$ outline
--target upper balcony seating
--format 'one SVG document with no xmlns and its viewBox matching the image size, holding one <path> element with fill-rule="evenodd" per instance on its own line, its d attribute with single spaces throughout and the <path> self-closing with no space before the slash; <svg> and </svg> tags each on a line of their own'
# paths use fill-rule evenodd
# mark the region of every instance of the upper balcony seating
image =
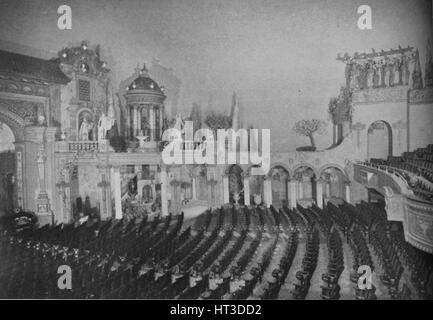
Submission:
<svg viewBox="0 0 433 320">
<path fill-rule="evenodd" d="M 387 166 L 394 168 L 401 169 L 400 173 L 409 172 L 421 176 L 433 184 L 433 144 L 429 144 L 426 148 L 419 148 L 412 152 L 404 152 L 401 157 L 389 156 L 387 160 L 379 159 L 370 159 L 370 163 L 378 165 Z M 410 184 L 416 196 L 428 201 L 433 201 L 433 190 L 430 185 L 426 184 L 419 180 Z M 405 179 L 410 182 L 409 178 Z"/>
</svg>

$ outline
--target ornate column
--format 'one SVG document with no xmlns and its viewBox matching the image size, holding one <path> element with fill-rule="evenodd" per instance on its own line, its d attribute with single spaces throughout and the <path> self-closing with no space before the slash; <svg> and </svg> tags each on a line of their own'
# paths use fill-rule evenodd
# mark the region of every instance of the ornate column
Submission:
<svg viewBox="0 0 433 320">
<path fill-rule="evenodd" d="M 102 190 L 100 190 L 100 214 L 101 220 L 105 220 L 109 219 L 112 215 L 111 198 L 111 184 L 109 178 L 110 169 L 107 165 L 97 166 L 101 179 L 102 180 L 98 183 L 98 187 Z"/>
<path fill-rule="evenodd" d="M 167 168 L 165 165 L 161 165 L 160 177 L 161 189 L 161 215 L 166 217 L 169 213 L 168 208 L 167 187 L 168 183 L 167 174 Z"/>
<path fill-rule="evenodd" d="M 305 175 L 302 180 L 303 180 L 302 182 L 304 191 L 304 195 L 303 196 L 308 199 L 312 198 L 312 182 L 311 180 L 312 178 L 306 175 Z"/>
<path fill-rule="evenodd" d="M 344 182 L 345 188 L 345 201 L 348 203 L 350 203 L 350 181 L 346 181 Z"/>
<path fill-rule="evenodd" d="M 70 177 L 73 170 L 73 165 L 70 163 L 64 166 L 60 171 L 60 182 L 56 184 L 58 195 L 59 193 L 61 203 L 60 208 L 60 222 L 67 223 L 71 222 L 72 216 L 71 210 L 71 206 Z"/>
<path fill-rule="evenodd" d="M 195 200 L 197 199 L 196 184 L 196 178 L 194 174 L 194 171 L 192 174 L 192 199 Z"/>
<path fill-rule="evenodd" d="M 294 179 L 290 180 L 288 180 L 288 185 L 289 195 L 289 208 L 294 209 L 292 208 L 296 208 L 297 198 L 297 181 Z"/>
<path fill-rule="evenodd" d="M 244 204 L 247 206 L 251 205 L 250 204 L 250 177 L 248 173 L 243 175 L 244 196 Z"/>
<path fill-rule="evenodd" d="M 224 175 L 223 178 L 223 193 L 224 191 L 223 198 L 224 204 L 230 203 L 228 202 L 230 201 L 229 194 L 229 179 L 228 175 Z"/>
<path fill-rule="evenodd" d="M 46 188 L 45 181 L 46 183 L 45 174 L 45 167 L 46 155 L 44 145 L 41 145 L 38 151 L 37 157 L 37 161 L 39 178 L 39 191 L 37 199 L 37 210 L 38 214 L 48 214 L 48 196 L 46 192 Z"/>
<path fill-rule="evenodd" d="M 163 129 L 164 125 L 164 105 L 160 105 L 159 108 L 160 115 L 159 118 L 160 124 L 159 129 L 160 127 L 160 131 L 159 135 L 161 141 L 162 139 L 162 138 L 164 127 Z"/>
<path fill-rule="evenodd" d="M 171 208 L 172 213 L 177 212 L 178 212 L 181 204 L 180 203 L 180 196 L 179 191 L 180 185 L 181 183 L 176 178 L 172 179 L 170 183 L 172 187 L 172 190 L 171 195 L 172 193 L 171 201 Z"/>
<path fill-rule="evenodd" d="M 138 123 L 138 115 L 137 106 L 135 105 L 133 105 L 133 131 L 133 137 L 130 138 L 134 138 L 137 134 Z"/>
<path fill-rule="evenodd" d="M 23 198 L 24 200 L 23 189 L 23 153 L 22 149 L 24 148 L 24 144 L 18 148 L 17 149 L 18 144 L 16 143 L 15 143 L 16 165 L 16 172 L 17 176 L 16 178 L 17 200 L 18 206 L 22 208 L 24 207 Z"/>
<path fill-rule="evenodd" d="M 265 203 L 268 208 L 272 205 L 272 190 L 271 177 L 266 175 L 263 182 L 264 194 L 264 199 Z"/>
<path fill-rule="evenodd" d="M 301 199 L 299 200 L 303 199 L 303 182 L 301 181 L 295 181 L 297 182 L 298 190 L 298 199 Z M 302 181 L 302 178 L 301 179 Z"/>
<path fill-rule="evenodd" d="M 149 117 L 150 135 L 150 141 L 154 141 L 155 139 L 155 112 L 154 107 L 155 106 L 151 105 L 149 111 Z"/>
<path fill-rule="evenodd" d="M 123 216 L 121 198 L 121 186 L 120 167 L 118 166 L 111 168 L 111 178 L 113 182 L 114 188 L 115 209 L 115 218 L 118 219 L 122 219 Z"/>
<path fill-rule="evenodd" d="M 323 179 L 318 179 L 316 182 L 316 203 L 319 208 L 323 208 L 323 183 L 324 183 Z"/>
<path fill-rule="evenodd" d="M 330 198 L 330 182 L 326 180 L 324 180 L 325 184 L 325 194 L 327 198 Z"/>
<path fill-rule="evenodd" d="M 136 136 L 137 136 L 141 135 L 142 123 L 142 107 L 138 107 L 137 105 L 137 121 Z"/>
</svg>

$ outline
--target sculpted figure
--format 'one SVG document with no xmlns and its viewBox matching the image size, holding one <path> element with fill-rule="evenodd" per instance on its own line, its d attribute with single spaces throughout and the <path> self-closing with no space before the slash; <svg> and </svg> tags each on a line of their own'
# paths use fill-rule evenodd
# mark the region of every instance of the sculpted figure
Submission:
<svg viewBox="0 0 433 320">
<path fill-rule="evenodd" d="M 409 83 L 409 78 L 410 74 L 409 67 L 410 58 L 406 55 L 404 55 L 402 59 L 402 73 L 403 83 L 404 85 L 408 85 Z"/>
<path fill-rule="evenodd" d="M 368 88 L 373 87 L 374 68 L 374 63 L 375 62 L 371 61 L 367 63 L 366 68 L 366 77 L 365 88 Z"/>
<path fill-rule="evenodd" d="M 89 134 L 93 126 L 91 122 L 88 121 L 87 117 L 84 117 L 83 121 L 80 127 L 79 134 L 80 140 L 85 141 L 89 141 Z"/>
<path fill-rule="evenodd" d="M 380 83 L 380 67 L 381 67 L 378 63 L 374 62 L 373 65 L 373 70 L 372 83 L 372 87 L 375 88 L 379 87 Z"/>
<path fill-rule="evenodd" d="M 385 76 L 386 78 L 386 62 L 384 61 L 381 62 L 380 72 L 380 76 L 381 80 L 380 81 L 380 85 L 381 87 L 385 87 L 386 85 Z"/>
<path fill-rule="evenodd" d="M 98 140 L 102 140 L 106 138 L 106 136 L 107 132 L 111 129 L 114 124 L 114 119 L 111 117 L 104 114 L 103 112 L 98 122 Z"/>
<path fill-rule="evenodd" d="M 388 81 L 389 86 L 394 86 L 394 80 L 395 76 L 394 72 L 395 66 L 394 62 L 390 62 L 389 64 L 388 62 L 387 68 L 389 76 L 388 79 L 389 83 Z"/>
</svg>

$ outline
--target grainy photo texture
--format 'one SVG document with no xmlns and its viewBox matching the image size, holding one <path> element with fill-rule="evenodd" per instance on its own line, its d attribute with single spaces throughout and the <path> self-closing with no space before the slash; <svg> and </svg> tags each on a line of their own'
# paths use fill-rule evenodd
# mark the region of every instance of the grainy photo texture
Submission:
<svg viewBox="0 0 433 320">
<path fill-rule="evenodd" d="M 322 300 L 433 300 L 433 16 L 431 0 L 266 0 L 122 0 L 0 0 L 0 299 L 37 299 Z M 210 310 L 183 306 L 180 300 L 169 314 L 204 316 Z M 259 302 L 234 310 L 238 314 L 261 314 Z"/>
</svg>

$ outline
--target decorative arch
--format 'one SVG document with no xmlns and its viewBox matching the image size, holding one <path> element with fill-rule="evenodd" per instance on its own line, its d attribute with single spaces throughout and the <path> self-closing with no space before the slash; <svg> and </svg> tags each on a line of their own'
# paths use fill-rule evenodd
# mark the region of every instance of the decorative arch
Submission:
<svg viewBox="0 0 433 320">
<path fill-rule="evenodd" d="M 208 182 L 207 178 L 208 168 L 206 165 L 198 165 L 193 168 L 193 175 L 195 178 L 195 185 L 194 187 L 196 191 L 196 196 L 198 200 L 207 200 L 208 198 L 208 190 L 207 186 Z"/>
<path fill-rule="evenodd" d="M 91 119 L 91 120 L 94 124 L 94 126 L 92 130 L 92 139 L 88 139 L 91 140 L 96 140 L 95 133 L 95 127 L 96 121 L 94 112 L 90 109 L 86 107 L 85 107 L 78 109 L 76 116 L 76 124 L 77 140 L 80 140 L 79 133 L 80 135 L 80 129 L 82 121 L 81 117 L 83 113 L 86 113 L 90 115 Z"/>
<path fill-rule="evenodd" d="M 25 120 L 23 119 L 19 116 L 7 110 L 1 109 L 0 107 L 0 121 L 3 122 L 9 126 L 13 133 L 15 137 L 15 141 L 22 141 L 24 140 L 24 136 Z"/>
<path fill-rule="evenodd" d="M 293 173 L 293 172 L 285 163 L 281 162 L 275 162 L 271 164 L 270 169 L 267 175 L 270 176 L 270 172 L 271 173 L 273 168 L 280 167 L 284 169 L 289 175 L 289 177 L 292 177 Z"/>
<path fill-rule="evenodd" d="M 240 198 L 238 201 L 243 204 L 243 175 L 244 171 L 241 166 L 237 165 L 238 164 L 234 164 L 229 167 L 228 171 L 229 183 L 229 201 L 231 202 L 235 202 L 234 196 L 235 194 L 239 194 Z"/>
<path fill-rule="evenodd" d="M 340 166 L 328 164 L 320 171 L 320 175 L 321 183 L 323 183 L 323 195 L 326 199 L 335 198 L 341 199 L 345 199 L 346 195 L 345 192 L 346 184 L 350 181 L 345 171 Z"/>
<path fill-rule="evenodd" d="M 392 127 L 387 121 L 383 120 L 377 120 L 368 125 L 367 136 L 367 155 L 368 159 L 375 158 L 386 159 L 393 154 L 393 138 Z"/>
<path fill-rule="evenodd" d="M 268 174 L 269 179 L 271 179 L 272 199 L 272 205 L 278 208 L 288 205 L 288 182 L 291 177 L 288 170 L 284 167 L 280 165 L 274 165 L 270 170 Z"/>
<path fill-rule="evenodd" d="M 319 177 L 317 171 L 313 165 L 306 163 L 301 163 L 296 166 L 293 170 L 293 178 L 297 180 L 298 189 L 297 192 L 297 196 L 298 202 L 304 203 L 306 205 L 311 205 L 316 198 L 317 194 L 317 182 Z M 300 169 L 302 168 L 306 168 L 302 171 Z"/>
<path fill-rule="evenodd" d="M 317 169 L 313 165 L 309 163 L 304 162 L 297 164 L 294 168 L 293 166 L 292 173 L 292 177 L 293 177 L 298 169 L 302 167 L 309 167 L 313 171 L 315 176 L 318 177 L 319 177 L 319 173 Z"/>
<path fill-rule="evenodd" d="M 340 165 L 333 163 L 329 163 L 324 165 L 318 170 L 319 172 L 319 176 L 317 177 L 321 177 L 324 171 L 329 168 L 336 168 L 340 170 L 344 175 L 347 181 L 351 181 L 349 180 L 349 176 L 346 170 Z"/>
</svg>

